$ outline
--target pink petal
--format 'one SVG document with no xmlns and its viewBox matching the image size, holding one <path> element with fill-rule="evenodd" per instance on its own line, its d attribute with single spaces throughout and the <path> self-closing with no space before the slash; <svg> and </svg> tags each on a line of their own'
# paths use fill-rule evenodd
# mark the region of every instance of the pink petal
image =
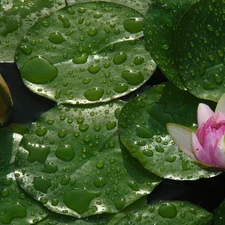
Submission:
<svg viewBox="0 0 225 225">
<path fill-rule="evenodd" d="M 220 112 L 217 114 L 215 114 L 215 118 L 213 119 L 215 119 L 215 123 L 221 123 L 221 122 L 225 123 L 225 113 Z"/>
<path fill-rule="evenodd" d="M 218 142 L 216 150 L 215 148 L 214 157 L 214 159 L 215 165 L 213 165 L 221 168 L 225 168 L 225 136 L 222 136 L 220 140 Z"/>
<path fill-rule="evenodd" d="M 219 100 L 216 107 L 215 112 L 215 113 L 219 113 L 220 112 L 225 113 L 225 94 L 223 94 L 221 98 Z"/>
<path fill-rule="evenodd" d="M 184 126 L 172 123 L 169 123 L 166 125 L 167 129 L 167 130 L 170 135 L 179 148 L 186 154 L 195 159 L 195 158 L 192 152 L 191 139 L 191 133 L 194 132 L 190 129 Z"/>
<path fill-rule="evenodd" d="M 210 117 L 214 115 L 214 113 L 210 108 L 208 105 L 201 103 L 198 105 L 197 114 L 198 127 L 199 127 L 207 121 Z"/>
<path fill-rule="evenodd" d="M 210 158 L 208 152 L 205 151 L 199 142 L 197 137 L 195 133 L 192 133 L 192 146 L 193 152 L 195 156 L 195 157 L 197 160 L 198 161 L 205 164 L 211 164 L 210 162 Z"/>
</svg>

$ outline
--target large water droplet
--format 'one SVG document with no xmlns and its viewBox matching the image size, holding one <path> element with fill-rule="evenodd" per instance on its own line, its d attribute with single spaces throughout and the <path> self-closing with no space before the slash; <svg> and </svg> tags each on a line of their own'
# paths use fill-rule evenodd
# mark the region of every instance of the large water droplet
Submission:
<svg viewBox="0 0 225 225">
<path fill-rule="evenodd" d="M 92 74 L 94 74 L 98 73 L 101 69 L 102 68 L 98 65 L 94 64 L 95 65 L 90 65 L 87 70 Z"/>
<path fill-rule="evenodd" d="M 113 60 L 114 64 L 118 65 L 121 64 L 126 61 L 127 57 L 127 55 L 123 52 L 121 52 L 117 54 L 113 57 Z"/>
<path fill-rule="evenodd" d="M 43 136 L 47 133 L 47 129 L 44 127 L 40 128 L 39 128 L 34 132 L 39 136 Z"/>
<path fill-rule="evenodd" d="M 95 101 L 100 100 L 104 93 L 104 90 L 100 88 L 93 88 L 86 90 L 84 93 L 85 98 L 90 101 Z"/>
<path fill-rule="evenodd" d="M 126 203 L 126 200 L 123 198 L 116 200 L 115 203 L 115 207 L 119 210 L 123 209 Z"/>
<path fill-rule="evenodd" d="M 94 185 L 97 187 L 104 187 L 106 185 L 106 181 L 104 177 L 99 177 L 94 180 Z"/>
<path fill-rule="evenodd" d="M 134 191 L 139 191 L 139 188 L 136 182 L 134 181 L 128 181 L 127 183 L 130 188 Z"/>
<path fill-rule="evenodd" d="M 77 56 L 73 58 L 73 63 L 78 64 L 83 64 L 87 62 L 88 56 L 87 54 L 82 54 L 81 56 Z"/>
<path fill-rule="evenodd" d="M 117 84 L 119 85 L 115 86 L 114 91 L 118 93 L 122 93 L 128 90 L 129 86 L 126 84 Z"/>
<path fill-rule="evenodd" d="M 35 189 L 44 193 L 47 193 L 48 189 L 51 185 L 51 181 L 47 179 L 39 177 L 35 177 L 33 181 L 33 184 Z"/>
<path fill-rule="evenodd" d="M 23 78 L 35 84 L 43 84 L 48 83 L 52 81 L 57 77 L 58 73 L 58 69 L 51 64 L 50 62 L 45 59 L 41 57 L 35 56 L 27 61 L 24 66 L 20 68 L 20 71 Z"/>
<path fill-rule="evenodd" d="M 60 146 L 62 147 L 58 147 L 55 153 L 56 157 L 64 161 L 70 161 L 75 157 L 75 153 L 74 149 L 70 146 Z"/>
<path fill-rule="evenodd" d="M 132 33 L 137 33 L 143 30 L 143 19 L 141 18 L 131 18 L 129 19 L 124 21 L 124 29 L 129 32 Z"/>
<path fill-rule="evenodd" d="M 137 125 L 136 128 L 136 133 L 138 137 L 143 138 L 152 138 L 153 136 L 153 132 L 150 130 L 149 130 L 146 128 L 139 125 Z"/>
<path fill-rule="evenodd" d="M 56 32 L 52 33 L 50 33 L 48 40 L 55 44 L 60 44 L 66 40 L 60 33 Z"/>
<path fill-rule="evenodd" d="M 137 85 L 143 82 L 144 81 L 144 77 L 141 72 L 137 72 L 128 70 L 124 70 L 126 71 L 123 71 L 121 75 L 123 79 L 125 79 L 126 80 L 128 84 L 135 85 Z"/>
<path fill-rule="evenodd" d="M 81 214 L 89 210 L 89 207 L 90 203 L 92 200 L 100 195 L 100 192 L 90 191 L 86 189 L 75 189 L 77 190 L 72 190 L 65 193 L 63 200 L 66 206 L 71 209 L 75 211 L 80 214 Z"/>
<path fill-rule="evenodd" d="M 159 207 L 158 212 L 161 217 L 166 218 L 175 218 L 177 214 L 177 210 L 175 205 L 168 203 L 164 203 L 166 204 L 163 204 Z"/>
</svg>

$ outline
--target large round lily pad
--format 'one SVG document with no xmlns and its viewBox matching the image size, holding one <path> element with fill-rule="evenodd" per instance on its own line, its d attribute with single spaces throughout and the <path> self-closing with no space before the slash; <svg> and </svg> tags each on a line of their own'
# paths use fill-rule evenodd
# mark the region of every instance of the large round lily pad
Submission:
<svg viewBox="0 0 225 225">
<path fill-rule="evenodd" d="M 182 17 L 176 31 L 174 39 L 175 64 L 179 72 L 184 79 L 185 85 L 190 92 L 198 97 L 215 101 L 218 101 L 224 92 L 225 79 L 224 78 L 225 73 L 224 56 L 224 50 L 225 46 L 224 41 L 225 36 L 224 13 L 225 2 L 223 1 L 201 0 L 191 6 Z"/>
<path fill-rule="evenodd" d="M 182 91 L 170 83 L 160 85 L 150 88 L 143 93 L 129 101 L 123 108 L 120 115 L 119 122 L 120 137 L 122 142 L 131 154 L 139 160 L 145 168 L 161 177 L 177 180 L 194 180 L 205 177 L 211 177 L 216 175 L 216 173 L 205 171 L 195 164 L 192 158 L 180 151 L 167 132 L 166 127 L 167 123 L 172 122 L 191 127 L 196 127 L 196 113 L 199 100 L 189 93 L 184 91 Z"/>
<path fill-rule="evenodd" d="M 195 205 L 188 202 L 175 201 L 161 202 L 155 203 L 146 207 L 142 208 L 136 212 L 132 212 L 128 214 L 114 225 L 123 225 L 132 224 L 144 225 L 148 224 L 161 225 L 167 225 L 171 224 L 176 225 L 184 224 L 193 225 L 210 225 L 213 219 L 213 215 L 207 211 Z"/>
<path fill-rule="evenodd" d="M 0 3 L 0 62 L 14 62 L 15 51 L 19 42 L 30 27 L 41 17 L 47 15 L 51 12 L 56 11 L 56 10 L 65 6 L 65 0 L 26 0 L 22 1 L 14 0 L 2 0 Z"/>
<path fill-rule="evenodd" d="M 0 197 L 1 201 L 0 208 L 0 224 L 11 224 L 15 225 L 28 224 L 35 224 L 43 219 L 47 217 L 46 209 L 39 203 L 30 197 L 18 186 L 14 173 L 14 165 L 11 165 L 0 170 Z"/>
<path fill-rule="evenodd" d="M 105 212 L 116 213 L 141 197 L 150 193 L 159 183 L 161 179 L 145 170 L 137 160 L 131 156 L 125 148 L 120 143 L 117 132 L 117 119 L 124 103 L 119 101 L 95 106 L 66 106 L 60 105 L 43 114 L 38 120 L 29 127 L 21 142 L 21 145 L 18 151 L 16 168 L 15 173 L 20 186 L 34 198 L 41 202 L 51 210 L 60 214 L 69 215 L 77 217 L 85 217 L 96 214 L 100 214 Z"/>
<path fill-rule="evenodd" d="M 142 14 L 130 8 L 118 4 L 97 2 L 76 4 L 62 9 L 54 13 L 50 16 L 39 20 L 37 24 L 31 28 L 18 47 L 16 57 L 17 64 L 24 82 L 26 86 L 36 93 L 61 103 L 70 103 L 74 104 L 83 103 L 105 102 L 124 95 L 136 89 L 144 83 L 151 76 L 157 66 L 149 54 L 145 49 L 144 44 L 144 40 L 140 39 L 143 35 L 143 18 Z"/>
</svg>

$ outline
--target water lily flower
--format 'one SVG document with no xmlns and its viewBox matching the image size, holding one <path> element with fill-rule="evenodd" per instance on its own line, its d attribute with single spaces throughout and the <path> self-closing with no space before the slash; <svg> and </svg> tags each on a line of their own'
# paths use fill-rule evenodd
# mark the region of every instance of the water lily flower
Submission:
<svg viewBox="0 0 225 225">
<path fill-rule="evenodd" d="M 191 157 L 202 167 L 206 168 L 211 167 L 223 170 L 225 170 L 225 93 L 220 99 L 216 107 L 215 112 L 212 111 L 208 105 L 201 103 L 198 105 L 197 114 L 197 120 L 198 126 L 197 131 L 193 130 L 181 125 L 173 123 L 167 123 L 167 130 L 170 135 L 174 141 L 182 151 Z"/>
</svg>

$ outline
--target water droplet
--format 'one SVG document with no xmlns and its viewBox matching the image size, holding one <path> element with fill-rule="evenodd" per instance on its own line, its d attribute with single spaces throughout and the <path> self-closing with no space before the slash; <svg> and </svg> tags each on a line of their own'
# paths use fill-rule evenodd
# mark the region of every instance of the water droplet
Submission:
<svg viewBox="0 0 225 225">
<path fill-rule="evenodd" d="M 75 157 L 75 153 L 74 149 L 70 146 L 61 146 L 63 147 L 58 147 L 55 153 L 56 157 L 64 161 L 70 161 Z"/>
<path fill-rule="evenodd" d="M 94 28 L 89 30 L 88 31 L 88 35 L 93 36 L 95 36 L 98 32 L 96 28 Z"/>
<path fill-rule="evenodd" d="M 80 132 L 81 131 L 85 131 L 88 130 L 89 126 L 88 124 L 80 124 L 79 127 Z"/>
<path fill-rule="evenodd" d="M 136 182 L 134 181 L 128 181 L 127 183 L 130 188 L 134 191 L 139 191 L 139 188 Z"/>
<path fill-rule="evenodd" d="M 75 211 L 80 214 L 81 214 L 89 210 L 89 206 L 92 200 L 97 197 L 100 196 L 100 192 L 92 191 L 90 191 L 86 189 L 77 189 L 75 190 L 67 191 L 64 196 L 63 200 L 66 206 L 71 209 Z M 73 200 L 76 199 L 76 201 Z"/>
<path fill-rule="evenodd" d="M 44 58 L 35 56 L 27 61 L 24 66 L 20 68 L 20 71 L 23 78 L 35 84 L 43 84 L 48 83 L 52 81 L 57 77 L 58 73 L 58 69 L 51 64 L 50 62 L 45 59 Z"/>
<path fill-rule="evenodd" d="M 162 153 L 164 152 L 164 148 L 160 146 L 156 146 L 155 149 L 157 152 Z"/>
<path fill-rule="evenodd" d="M 144 149 L 143 154 L 148 157 L 152 157 L 153 155 L 153 151 L 151 150 L 145 150 Z"/>
<path fill-rule="evenodd" d="M 106 126 L 107 130 L 111 130 L 115 128 L 116 126 L 116 122 L 114 121 L 108 121 L 106 124 Z"/>
<path fill-rule="evenodd" d="M 62 178 L 60 182 L 61 185 L 68 185 L 70 182 L 71 178 L 67 176 L 66 176 Z"/>
<path fill-rule="evenodd" d="M 152 138 L 153 136 L 153 132 L 152 131 L 147 129 L 148 128 L 142 127 L 144 126 L 137 125 L 136 128 L 136 133 L 138 137 L 143 138 Z"/>
<path fill-rule="evenodd" d="M 176 156 L 171 156 L 167 158 L 166 159 L 167 162 L 171 162 L 171 163 L 175 161 L 176 160 Z"/>
<path fill-rule="evenodd" d="M 101 68 L 99 65 L 93 64 L 95 65 L 90 65 L 87 70 L 92 74 L 95 74 L 99 72 Z"/>
<path fill-rule="evenodd" d="M 98 169 L 102 169 L 104 166 L 104 162 L 102 161 L 98 161 L 96 164 L 96 166 Z"/>
<path fill-rule="evenodd" d="M 203 88 L 207 90 L 211 90 L 216 88 L 216 86 L 210 81 L 206 79 L 204 80 L 203 81 Z"/>
<path fill-rule="evenodd" d="M 83 123 L 84 121 L 84 117 L 79 117 L 76 119 L 77 123 Z"/>
<path fill-rule="evenodd" d="M 134 58 L 133 63 L 136 65 L 140 65 L 144 62 L 144 58 L 140 56 L 138 56 Z"/>
<path fill-rule="evenodd" d="M 95 101 L 100 100 L 104 93 L 104 90 L 100 88 L 93 88 L 86 90 L 84 93 L 85 98 L 90 101 Z"/>
<path fill-rule="evenodd" d="M 114 64 L 119 65 L 125 62 L 127 58 L 127 55 L 123 52 L 121 52 L 117 54 L 113 57 L 113 60 Z"/>
<path fill-rule="evenodd" d="M 39 136 L 43 136 L 47 133 L 47 129 L 44 127 L 40 128 L 39 128 L 34 132 Z"/>
<path fill-rule="evenodd" d="M 104 187 L 106 185 L 106 181 L 104 177 L 99 177 L 94 180 L 94 185 L 97 187 Z"/>
<path fill-rule="evenodd" d="M 40 163 L 44 164 L 46 160 L 48 155 L 50 152 L 50 147 L 48 146 L 41 145 L 28 143 L 24 143 L 24 146 L 23 144 L 24 149 L 26 149 L 29 153 L 27 160 L 30 162 L 34 162 L 36 161 Z"/>
<path fill-rule="evenodd" d="M 56 165 L 49 164 L 45 164 L 43 169 L 40 171 L 47 173 L 54 173 L 58 171 L 58 166 Z"/>
<path fill-rule="evenodd" d="M 60 44 L 66 40 L 60 33 L 56 32 L 52 33 L 50 33 L 49 36 L 48 40 L 55 44 Z"/>
<path fill-rule="evenodd" d="M 35 177 L 33 181 L 33 184 L 35 189 L 44 193 L 47 193 L 48 189 L 51 185 L 51 181 L 47 179 L 39 177 Z"/>
<path fill-rule="evenodd" d="M 96 124 L 94 127 L 95 132 L 96 131 L 99 131 L 101 129 L 101 125 L 100 124 Z"/>
<path fill-rule="evenodd" d="M 158 212 L 161 217 L 166 218 L 175 218 L 177 214 L 177 210 L 175 205 L 168 203 L 164 203 L 166 204 L 163 204 L 159 207 Z"/>
<path fill-rule="evenodd" d="M 58 132 L 58 136 L 61 138 L 63 138 L 67 135 L 67 131 L 64 129 L 63 129 Z"/>
<path fill-rule="evenodd" d="M 143 19 L 141 18 L 130 18 L 132 19 L 125 20 L 124 23 L 124 29 L 129 32 L 132 33 L 137 33 L 142 31 L 143 29 Z"/>
<path fill-rule="evenodd" d="M 126 80 L 128 84 L 135 85 L 137 85 L 143 82 L 144 81 L 144 77 L 141 72 L 137 72 L 128 70 L 124 70 L 126 71 L 123 71 L 121 75 L 123 79 L 125 79 Z"/>
<path fill-rule="evenodd" d="M 26 45 L 22 45 L 21 47 L 20 45 L 20 49 L 21 49 L 23 53 L 28 55 L 32 53 L 32 49 Z"/>
<path fill-rule="evenodd" d="M 71 25 L 68 19 L 69 18 L 67 18 L 63 15 L 59 15 L 58 18 L 62 21 L 64 29 L 65 28 L 69 28 Z"/>
<path fill-rule="evenodd" d="M 77 56 L 73 58 L 73 63 L 78 64 L 83 64 L 87 62 L 88 56 L 87 54 L 82 54 L 81 56 Z"/>
<path fill-rule="evenodd" d="M 120 199 L 115 201 L 115 207 L 119 210 L 123 209 L 126 203 L 126 200 L 123 198 Z"/>
<path fill-rule="evenodd" d="M 127 91 L 129 87 L 127 84 L 117 84 L 119 85 L 115 86 L 114 91 L 118 93 L 122 93 Z"/>
</svg>

